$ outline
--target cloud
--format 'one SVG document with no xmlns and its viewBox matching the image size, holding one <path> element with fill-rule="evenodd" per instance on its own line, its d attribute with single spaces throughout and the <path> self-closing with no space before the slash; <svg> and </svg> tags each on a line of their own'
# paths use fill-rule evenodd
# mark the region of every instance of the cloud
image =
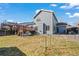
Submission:
<svg viewBox="0 0 79 59">
<path fill-rule="evenodd" d="M 69 17 L 79 17 L 79 13 L 74 13 L 74 14 Z"/>
<path fill-rule="evenodd" d="M 7 22 L 15 22 L 12 20 L 7 20 Z"/>
<path fill-rule="evenodd" d="M 50 6 L 56 7 L 58 5 L 54 4 L 50 4 Z"/>
<path fill-rule="evenodd" d="M 68 12 L 64 14 L 71 15 L 69 14 L 72 14 Z"/>
<path fill-rule="evenodd" d="M 19 23 L 23 23 L 21 22 L 16 22 Z"/>
<path fill-rule="evenodd" d="M 5 15 L 7 10 L 10 6 L 8 3 L 0 3 L 0 15 L 4 15 L 3 16 Z"/>
<path fill-rule="evenodd" d="M 74 13 L 73 15 L 70 13 L 64 13 L 70 17 L 68 18 L 72 18 L 77 17 L 79 18 L 79 13 Z"/>
<path fill-rule="evenodd" d="M 70 9 L 74 7 L 79 7 L 79 3 L 65 3 L 65 5 L 60 6 L 60 8 L 65 9 Z"/>
<path fill-rule="evenodd" d="M 43 9 L 38 9 L 34 12 L 37 14 L 40 10 L 45 10 Z"/>
<path fill-rule="evenodd" d="M 61 6 L 60 8 L 65 9 L 69 9 L 73 7 L 71 6 Z"/>
<path fill-rule="evenodd" d="M 36 12 L 35 10 L 36 14 L 41 10 L 36 10 Z"/>
<path fill-rule="evenodd" d="M 77 9 L 79 9 L 79 7 L 74 8 Z"/>
<path fill-rule="evenodd" d="M 7 3 L 0 3 L 0 11 L 2 10 L 6 10 L 11 6 Z"/>
</svg>

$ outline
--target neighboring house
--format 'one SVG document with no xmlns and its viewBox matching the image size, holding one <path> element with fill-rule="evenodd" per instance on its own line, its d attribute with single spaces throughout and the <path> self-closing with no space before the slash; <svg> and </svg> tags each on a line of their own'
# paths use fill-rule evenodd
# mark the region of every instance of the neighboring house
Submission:
<svg viewBox="0 0 79 59">
<path fill-rule="evenodd" d="M 32 27 L 36 24 L 33 22 L 25 22 L 23 23 L 19 23 L 19 25 L 31 27 Z"/>
<path fill-rule="evenodd" d="M 2 30 L 1 29 L 1 23 L 0 25 L 0 36 L 4 34 Z"/>
<path fill-rule="evenodd" d="M 28 31 L 29 32 L 33 33 L 31 34 L 35 33 L 35 29 L 34 24 L 33 22 L 28 22 L 20 23 L 8 22 L 4 22 L 6 23 L 1 23 L 0 35 L 12 35 L 10 34 L 14 35 L 12 34 L 17 34 L 21 32 L 22 34 Z"/>
<path fill-rule="evenodd" d="M 78 27 L 76 26 L 67 25 L 67 34 L 78 34 Z"/>
<path fill-rule="evenodd" d="M 38 35 L 39 34 L 53 34 L 57 32 L 56 27 L 56 23 L 57 25 L 58 21 L 54 13 L 55 12 L 53 12 L 49 10 L 40 10 L 34 17 L 34 22 L 37 28 Z"/>
<path fill-rule="evenodd" d="M 1 29 L 1 22 L 0 24 L 0 31 Z"/>
<path fill-rule="evenodd" d="M 78 30 L 78 35 L 79 33 L 79 24 L 77 24 Z"/>
<path fill-rule="evenodd" d="M 9 22 L 4 22 L 6 23 L 1 23 L 1 32 L 0 30 L 1 35 L 8 35 L 15 34 L 15 33 L 17 29 L 17 23 Z"/>
<path fill-rule="evenodd" d="M 57 28 L 57 33 L 60 34 L 66 34 L 67 32 L 67 28 L 66 30 L 67 24 L 68 23 L 61 22 L 56 24 Z"/>
<path fill-rule="evenodd" d="M 25 27 L 25 29 L 28 29 L 26 30 L 30 31 L 34 30 L 35 32 L 35 23 L 33 22 L 26 22 L 22 23 L 19 23 L 20 27 L 23 26 L 21 27 Z"/>
<path fill-rule="evenodd" d="M 23 23 L 19 23 L 18 31 L 18 35 L 21 35 L 19 36 L 24 35 L 30 35 L 35 34 L 35 29 L 34 25 L 36 25 L 32 22 L 25 22 Z"/>
</svg>

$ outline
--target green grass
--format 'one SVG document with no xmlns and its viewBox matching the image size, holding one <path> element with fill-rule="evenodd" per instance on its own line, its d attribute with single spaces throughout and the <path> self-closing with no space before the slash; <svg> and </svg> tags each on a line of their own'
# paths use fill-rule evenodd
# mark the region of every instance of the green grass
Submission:
<svg viewBox="0 0 79 59">
<path fill-rule="evenodd" d="M 61 36 L 63 35 L 58 36 L 60 35 L 48 36 L 43 36 L 39 35 L 33 36 L 27 36 L 23 37 L 14 35 L 12 36 L 0 36 L 0 48 L 5 47 L 15 47 L 19 48 L 22 52 L 29 56 L 45 56 L 43 55 L 52 56 L 68 56 L 66 55 L 70 56 L 70 55 L 74 56 L 78 56 L 79 54 L 79 42 L 78 37 L 71 35 L 73 36 L 67 36 L 65 35 Z"/>
</svg>

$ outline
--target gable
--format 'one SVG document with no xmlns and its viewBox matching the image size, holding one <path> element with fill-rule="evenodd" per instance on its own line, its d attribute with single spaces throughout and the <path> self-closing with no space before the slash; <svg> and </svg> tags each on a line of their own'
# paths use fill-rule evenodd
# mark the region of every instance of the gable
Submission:
<svg viewBox="0 0 79 59">
<path fill-rule="evenodd" d="M 37 16 L 38 18 L 38 15 L 41 15 L 39 14 L 43 12 L 52 13 L 52 18 L 53 16 L 57 23 L 58 21 L 54 13 L 54 12 L 42 10 L 41 10 L 34 16 L 34 20 Z"/>
<path fill-rule="evenodd" d="M 45 10 L 41 10 L 34 16 L 34 20 L 41 12 L 53 13 L 53 12 Z"/>
</svg>

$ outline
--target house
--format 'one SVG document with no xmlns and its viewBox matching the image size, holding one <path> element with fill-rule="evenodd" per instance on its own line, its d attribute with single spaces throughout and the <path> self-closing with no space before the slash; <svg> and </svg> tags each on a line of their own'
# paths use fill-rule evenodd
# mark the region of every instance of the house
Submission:
<svg viewBox="0 0 79 59">
<path fill-rule="evenodd" d="M 30 33 L 29 32 L 33 34 L 35 33 L 35 29 L 34 24 L 33 22 L 28 22 L 20 23 L 8 22 L 4 22 L 6 23 L 1 23 L 0 31 L 0 35 L 12 35 L 19 34 L 17 35 L 21 34 L 21 35 L 26 33 L 26 32 Z"/>
<path fill-rule="evenodd" d="M 78 28 L 77 31 L 78 29 L 78 33 L 79 35 L 79 22 L 76 27 Z"/>
<path fill-rule="evenodd" d="M 17 23 L 11 22 L 7 22 L 5 23 L 1 23 L 1 27 L 0 31 L 1 35 L 8 35 L 15 34 L 15 33 L 17 29 Z"/>
<path fill-rule="evenodd" d="M 35 23 L 33 22 L 24 22 L 22 23 L 18 23 L 18 24 L 23 26 L 34 27 Z"/>
<path fill-rule="evenodd" d="M 78 34 L 78 27 L 76 26 L 67 25 L 66 29 L 67 27 L 67 34 Z"/>
<path fill-rule="evenodd" d="M 1 28 L 1 23 L 0 26 L 0 36 L 4 35 L 5 34 L 3 30 Z"/>
<path fill-rule="evenodd" d="M 57 34 L 66 34 L 67 32 L 67 28 L 66 30 L 67 24 L 68 23 L 60 22 L 56 24 L 57 30 Z"/>
<path fill-rule="evenodd" d="M 30 35 L 35 34 L 35 29 L 34 24 L 35 26 L 34 22 L 26 22 L 22 23 L 19 23 L 18 30 L 18 35 L 22 36 L 23 35 Z"/>
<path fill-rule="evenodd" d="M 34 22 L 37 28 L 37 29 L 38 34 L 51 34 L 49 35 L 56 33 L 57 32 L 56 27 L 56 23 L 57 25 L 58 21 L 56 17 L 54 12 L 49 10 L 40 10 L 34 17 Z"/>
</svg>

